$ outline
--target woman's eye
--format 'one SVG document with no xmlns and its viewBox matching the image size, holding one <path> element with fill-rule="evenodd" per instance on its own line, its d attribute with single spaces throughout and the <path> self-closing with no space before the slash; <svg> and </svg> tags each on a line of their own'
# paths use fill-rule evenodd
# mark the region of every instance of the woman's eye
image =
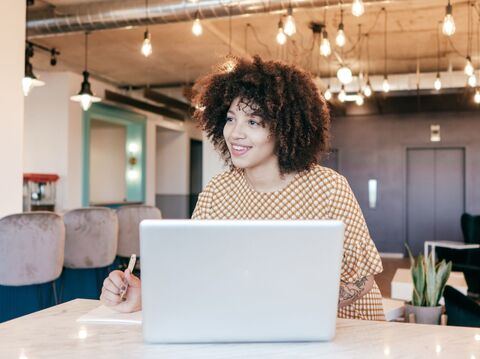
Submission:
<svg viewBox="0 0 480 359">
<path fill-rule="evenodd" d="M 249 123 L 251 126 L 255 126 L 259 125 L 259 123 L 253 120 L 250 120 Z"/>
<path fill-rule="evenodd" d="M 227 117 L 226 120 L 226 122 L 232 122 L 233 120 L 233 118 L 229 117 Z"/>
</svg>

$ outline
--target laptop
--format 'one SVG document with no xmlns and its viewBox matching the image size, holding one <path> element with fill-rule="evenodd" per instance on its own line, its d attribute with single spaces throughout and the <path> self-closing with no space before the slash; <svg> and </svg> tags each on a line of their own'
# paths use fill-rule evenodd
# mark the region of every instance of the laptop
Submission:
<svg viewBox="0 0 480 359">
<path fill-rule="evenodd" d="M 231 220 L 144 220 L 140 226 L 140 246 L 142 287 L 143 331 L 144 341 L 148 343 L 193 343 L 327 341 L 334 337 L 335 331 L 344 231 L 344 224 L 339 221 L 253 221 Z"/>
</svg>

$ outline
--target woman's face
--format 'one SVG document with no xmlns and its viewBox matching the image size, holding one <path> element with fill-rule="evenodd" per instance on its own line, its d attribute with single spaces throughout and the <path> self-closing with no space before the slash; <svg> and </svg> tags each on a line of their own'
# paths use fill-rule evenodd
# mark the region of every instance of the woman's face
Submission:
<svg viewBox="0 0 480 359">
<path fill-rule="evenodd" d="M 278 165 L 278 160 L 274 152 L 275 143 L 273 138 L 270 134 L 269 128 L 259 114 L 255 104 L 237 97 L 233 101 L 228 111 L 226 122 L 223 132 L 224 138 L 230 153 L 233 165 L 238 168 L 249 169 L 274 166 Z"/>
</svg>

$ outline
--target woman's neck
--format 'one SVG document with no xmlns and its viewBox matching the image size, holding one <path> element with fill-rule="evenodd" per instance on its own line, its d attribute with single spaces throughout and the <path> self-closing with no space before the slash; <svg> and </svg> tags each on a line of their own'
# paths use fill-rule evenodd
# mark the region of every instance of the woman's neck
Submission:
<svg viewBox="0 0 480 359">
<path fill-rule="evenodd" d="M 291 173 L 281 176 L 278 166 L 274 168 L 267 169 L 263 168 L 248 168 L 244 171 L 246 179 L 256 192 L 272 192 L 281 190 L 287 186 L 295 177 L 295 173 Z"/>
</svg>

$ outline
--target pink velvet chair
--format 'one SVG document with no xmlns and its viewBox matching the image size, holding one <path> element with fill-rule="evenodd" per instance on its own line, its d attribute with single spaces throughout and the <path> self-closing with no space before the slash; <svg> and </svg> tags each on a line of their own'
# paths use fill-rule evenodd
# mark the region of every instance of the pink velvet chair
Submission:
<svg viewBox="0 0 480 359">
<path fill-rule="evenodd" d="M 64 260 L 65 230 L 64 224 L 61 216 L 51 212 L 29 212 L 10 215 L 0 219 L 0 322 L 52 306 L 58 302 L 55 287 L 55 281 L 61 274 Z"/>
</svg>

